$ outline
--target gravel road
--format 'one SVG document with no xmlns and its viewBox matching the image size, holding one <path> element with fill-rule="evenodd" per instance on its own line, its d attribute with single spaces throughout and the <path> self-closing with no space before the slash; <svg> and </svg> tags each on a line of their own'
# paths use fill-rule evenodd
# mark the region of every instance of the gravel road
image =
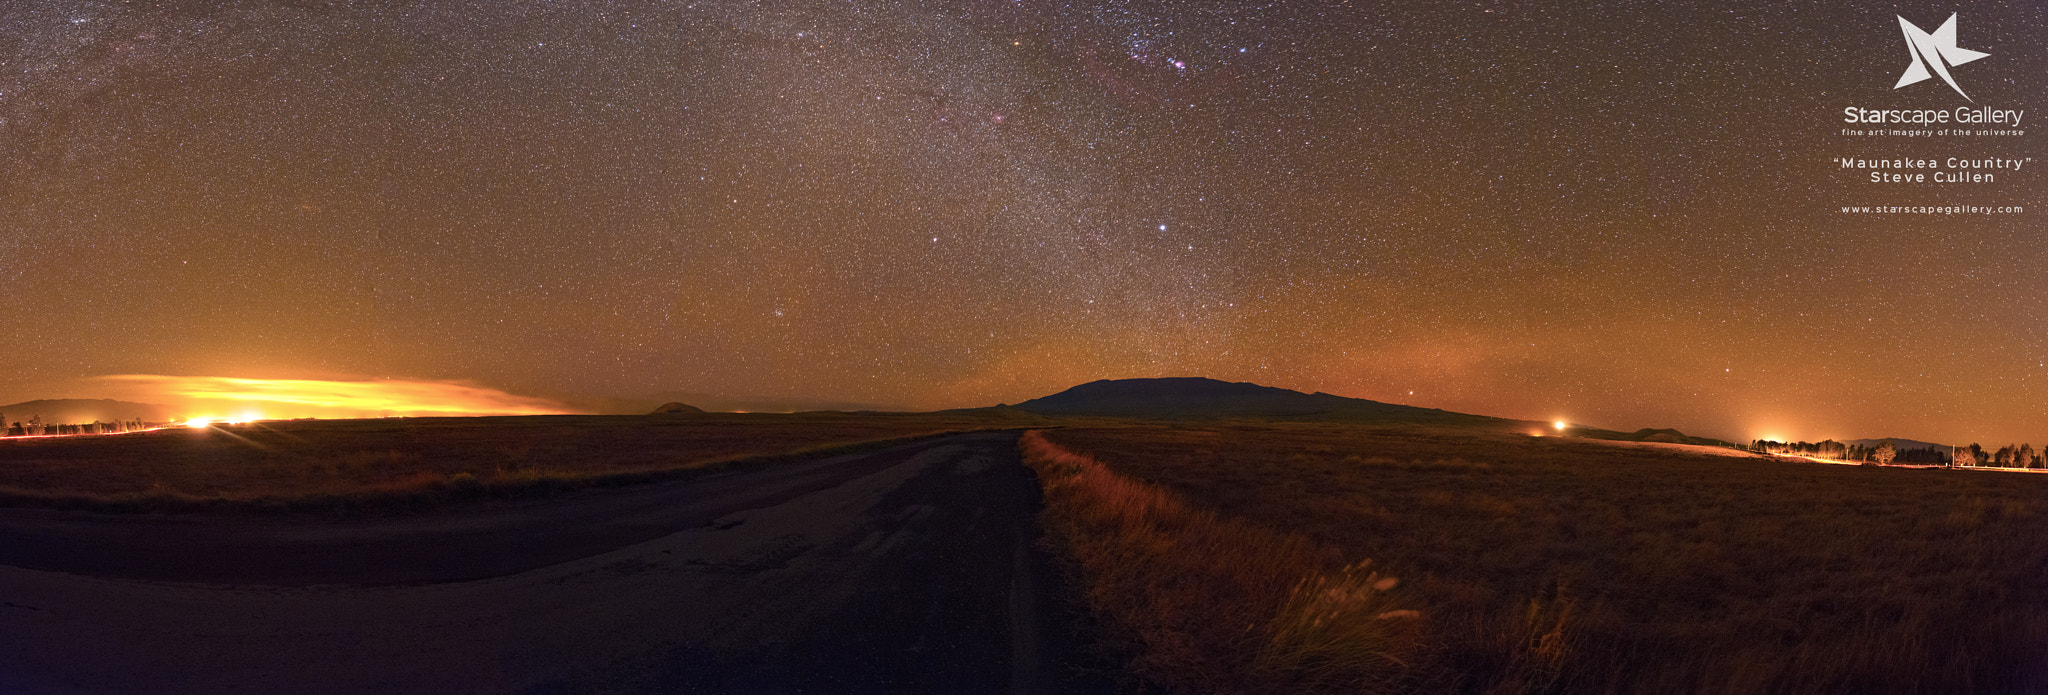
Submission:
<svg viewBox="0 0 2048 695">
<path fill-rule="evenodd" d="M 0 511 L 0 693 L 151 693 L 1070 692 L 1101 688 L 1082 668 L 1064 589 L 1036 546 L 1037 483 L 1017 459 L 1014 432 L 969 434 L 693 480 L 406 517 L 346 521 L 203 515 L 118 515 L 19 509 Z"/>
</svg>

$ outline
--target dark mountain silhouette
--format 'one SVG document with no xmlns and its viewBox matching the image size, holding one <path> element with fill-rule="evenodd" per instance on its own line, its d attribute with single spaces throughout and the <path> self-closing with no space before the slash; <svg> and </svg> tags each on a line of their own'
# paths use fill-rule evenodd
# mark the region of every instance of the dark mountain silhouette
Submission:
<svg viewBox="0 0 2048 695">
<path fill-rule="evenodd" d="M 1080 385 L 1062 392 L 1017 404 L 1013 409 L 1046 416 L 1086 416 L 1170 420 L 1230 418 L 1294 421 L 1409 423 L 1471 427 L 1503 431 L 1551 434 L 1553 424 L 1476 415 L 1337 396 L 1319 392 L 1313 394 L 1249 383 L 1238 383 L 1195 377 L 1105 380 Z M 1621 441 L 1660 442 L 1729 447 L 1735 446 L 1722 440 L 1687 435 L 1675 429 L 1646 428 L 1627 433 L 1572 424 L 1567 433 L 1572 436 Z"/>
<path fill-rule="evenodd" d="M 655 408 L 652 414 L 702 414 L 706 412 L 703 409 L 680 402 L 669 402 Z"/>
<path fill-rule="evenodd" d="M 1046 416 L 1093 416 L 1156 419 L 1248 418 L 1282 420 L 1395 421 L 1449 424 L 1509 424 L 1517 421 L 1343 397 L 1319 392 L 1311 394 L 1274 387 L 1196 377 L 1100 380 L 1071 388 L 1066 391 L 1016 404 L 1015 409 Z"/>
<path fill-rule="evenodd" d="M 151 422 L 160 422 L 172 420 L 184 415 L 169 406 L 104 399 L 43 399 L 0 406 L 0 411 L 8 423 L 27 421 L 31 417 L 40 417 L 44 424 L 73 424 L 99 421 L 108 422 L 138 419 Z"/>
</svg>

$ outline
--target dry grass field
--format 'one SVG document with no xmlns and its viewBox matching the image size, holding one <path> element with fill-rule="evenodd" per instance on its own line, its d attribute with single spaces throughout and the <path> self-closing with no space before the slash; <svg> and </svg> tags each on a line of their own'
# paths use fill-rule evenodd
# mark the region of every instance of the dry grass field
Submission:
<svg viewBox="0 0 2048 695">
<path fill-rule="evenodd" d="M 1702 693 L 2048 693 L 2048 477 L 1964 471 L 1840 466 L 1563 438 L 1305 424 L 1070 428 L 1026 436 L 1023 449 L 1047 485 L 1047 527 L 1085 582 L 1109 649 L 1132 662 L 1132 689 L 1178 692 Z M 1412 634 L 1399 630 L 1405 611 L 1416 611 Z"/>
<path fill-rule="evenodd" d="M 993 419 L 942 415 L 806 413 L 802 414 L 704 414 L 681 416 L 560 416 L 271 421 L 208 429 L 173 429 L 117 435 L 0 439 L 0 503 L 124 510 L 200 508 L 299 509 L 432 504 L 459 498 L 525 495 L 592 485 L 632 483 L 690 475 L 724 466 L 801 455 L 873 442 L 1003 425 Z"/>
</svg>

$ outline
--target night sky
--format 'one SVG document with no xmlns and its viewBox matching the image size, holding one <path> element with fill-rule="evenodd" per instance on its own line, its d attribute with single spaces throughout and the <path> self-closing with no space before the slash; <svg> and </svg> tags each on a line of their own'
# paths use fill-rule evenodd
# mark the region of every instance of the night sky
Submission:
<svg viewBox="0 0 2048 695">
<path fill-rule="evenodd" d="M 2048 11 L 2041 3 L 1476 3 L 966 2 L 296 1 L 89 2 L 22 0 L 0 13 L 0 402 L 75 395 L 81 379 L 107 374 L 463 380 L 528 395 L 570 399 L 685 392 L 936 408 L 1012 403 L 1099 378 L 1195 375 L 1478 413 L 1742 438 L 1903 437 L 1956 443 L 2048 440 L 2048 178 L 2023 167 L 1987 184 L 1874 184 L 1835 157 L 2039 157 L 2048 138 Z M 1946 140 L 1843 137 L 1844 107 L 2024 110 L 2023 135 Z M 1912 61 L 1897 15 L 1931 32 L 1954 12 L 1959 46 L 1991 57 L 1949 69 L 1969 101 L 1938 79 L 1892 88 Z M 2001 215 L 1848 214 L 1841 205 L 2025 205 Z"/>
</svg>

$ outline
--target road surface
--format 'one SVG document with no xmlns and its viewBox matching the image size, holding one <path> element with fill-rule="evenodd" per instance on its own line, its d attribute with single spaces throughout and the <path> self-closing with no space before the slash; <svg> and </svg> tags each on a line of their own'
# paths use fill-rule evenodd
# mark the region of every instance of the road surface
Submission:
<svg viewBox="0 0 2048 695">
<path fill-rule="evenodd" d="M 1079 671 L 1063 591 L 1034 544 L 1038 486 L 1015 452 L 1016 433 L 974 433 L 881 450 L 637 488 L 587 491 L 568 497 L 405 517 L 348 521 L 204 515 L 119 515 L 20 509 L 0 512 L 0 693 L 205 693 L 1064 692 L 1098 687 Z"/>
</svg>

